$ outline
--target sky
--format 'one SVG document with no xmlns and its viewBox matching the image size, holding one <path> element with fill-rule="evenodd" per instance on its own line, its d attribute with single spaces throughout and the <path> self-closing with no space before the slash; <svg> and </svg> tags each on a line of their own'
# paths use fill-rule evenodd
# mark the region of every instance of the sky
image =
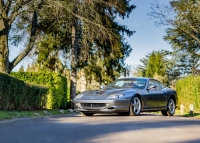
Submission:
<svg viewBox="0 0 200 143">
<path fill-rule="evenodd" d="M 132 51 L 130 55 L 125 61 L 125 63 L 132 66 L 136 66 L 140 64 L 141 64 L 140 59 L 144 58 L 147 54 L 153 52 L 151 51 L 164 50 L 171 50 L 171 48 L 170 44 L 163 40 L 163 38 L 165 34 L 165 27 L 160 26 L 160 27 L 155 26 L 154 23 L 155 19 L 152 19 L 146 14 L 152 11 L 151 10 L 150 7 L 152 3 L 155 3 L 155 0 L 131 0 L 129 4 L 134 4 L 136 7 L 132 12 L 129 17 L 130 18 L 120 19 L 122 18 L 117 18 L 117 20 L 120 24 L 125 25 L 131 30 L 135 31 L 137 32 L 132 35 L 134 36 L 129 37 L 125 36 L 126 40 L 131 47 L 132 47 Z M 16 54 L 20 53 L 23 49 L 23 45 L 22 47 L 12 47 L 15 48 L 11 51 L 14 51 L 10 56 L 12 60 L 14 58 Z M 21 65 L 27 65 L 27 62 L 31 62 L 31 58 L 25 58 L 24 60 L 20 62 L 16 68 L 14 68 L 14 71 L 18 71 Z M 159 0 L 159 3 L 164 4 L 165 2 L 165 4 L 169 2 L 169 0 Z"/>
<path fill-rule="evenodd" d="M 165 36 L 165 31 L 166 27 L 161 26 L 159 27 L 155 26 L 154 23 L 155 19 L 152 19 L 146 14 L 151 12 L 151 11 L 150 7 L 152 3 L 155 3 L 155 0 L 131 0 L 131 4 L 134 4 L 136 7 L 132 12 L 129 18 L 124 19 L 118 19 L 118 23 L 125 25 L 131 30 L 136 31 L 130 38 L 126 36 L 126 40 L 128 43 L 132 48 L 132 52 L 128 58 L 126 59 L 125 63 L 129 65 L 136 66 L 139 64 L 141 64 L 140 59 L 144 58 L 147 54 L 153 52 L 151 51 L 164 50 L 171 50 L 171 48 L 170 44 L 163 40 L 164 34 Z M 159 3 L 164 4 L 168 3 L 170 1 L 168 0 L 159 0 Z"/>
</svg>

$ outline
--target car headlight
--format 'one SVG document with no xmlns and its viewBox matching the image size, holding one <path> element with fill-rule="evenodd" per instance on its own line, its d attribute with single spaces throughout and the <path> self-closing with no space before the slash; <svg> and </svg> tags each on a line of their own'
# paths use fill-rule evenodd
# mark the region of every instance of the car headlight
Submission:
<svg viewBox="0 0 200 143">
<path fill-rule="evenodd" d="M 81 93 L 79 94 L 74 98 L 77 99 L 81 98 L 84 94 Z"/>
<path fill-rule="evenodd" d="M 114 99 L 115 98 L 119 98 L 125 96 L 122 94 L 113 94 L 111 95 L 106 98 Z"/>
</svg>

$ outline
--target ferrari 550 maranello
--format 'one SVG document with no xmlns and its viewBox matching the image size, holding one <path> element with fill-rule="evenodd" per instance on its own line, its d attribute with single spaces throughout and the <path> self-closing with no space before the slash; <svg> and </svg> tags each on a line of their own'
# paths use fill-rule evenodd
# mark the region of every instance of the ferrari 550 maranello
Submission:
<svg viewBox="0 0 200 143">
<path fill-rule="evenodd" d="M 86 116 L 91 116 L 96 113 L 118 113 L 122 115 L 136 115 L 134 116 L 140 115 L 141 112 L 161 111 L 162 115 L 167 116 L 173 116 L 175 112 L 177 100 L 176 91 L 165 86 L 160 82 L 154 79 L 150 78 L 120 78 L 115 81 L 106 87 L 99 90 L 92 90 L 83 92 L 79 94 L 74 98 L 74 102 L 75 110 L 81 112 Z"/>
</svg>

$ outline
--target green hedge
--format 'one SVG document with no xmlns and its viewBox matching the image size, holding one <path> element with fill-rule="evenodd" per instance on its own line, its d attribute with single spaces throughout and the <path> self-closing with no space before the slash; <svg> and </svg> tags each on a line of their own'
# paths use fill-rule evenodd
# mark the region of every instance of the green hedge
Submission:
<svg viewBox="0 0 200 143">
<path fill-rule="evenodd" d="M 69 100 L 70 98 L 68 93 L 67 95 L 67 79 L 63 76 L 61 74 L 50 72 L 12 72 L 11 75 L 17 78 L 24 80 L 24 81 L 36 84 L 40 84 L 48 86 L 49 88 L 46 108 L 49 109 L 55 109 L 62 108 L 66 109 L 68 106 Z"/>
<path fill-rule="evenodd" d="M 3 110 L 23 110 L 38 109 L 43 108 L 46 104 L 47 95 L 48 89 L 47 87 L 35 85 L 27 83 L 26 83 L 22 80 L 15 78 L 3 73 L 0 73 L 0 109 Z"/>
<path fill-rule="evenodd" d="M 178 81 L 176 85 L 176 89 L 178 97 L 178 106 L 179 108 L 181 104 L 183 104 L 186 110 L 189 110 L 190 103 L 191 104 L 195 105 L 194 106 L 194 110 L 196 110 L 200 111 L 200 76 L 188 76 Z"/>
</svg>

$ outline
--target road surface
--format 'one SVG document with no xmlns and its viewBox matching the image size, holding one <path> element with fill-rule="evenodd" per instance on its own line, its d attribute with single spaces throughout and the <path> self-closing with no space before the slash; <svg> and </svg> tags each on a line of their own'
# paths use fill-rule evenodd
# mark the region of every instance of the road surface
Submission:
<svg viewBox="0 0 200 143">
<path fill-rule="evenodd" d="M 14 121 L 0 121 L 0 143 L 200 143 L 200 120 L 196 119 L 175 116 L 171 117 L 166 117 L 161 115 L 144 113 L 139 116 L 120 116 L 117 114 L 110 114 L 105 115 L 101 114 L 97 114 L 91 117 L 85 117 L 80 114 L 71 114 L 60 116 L 47 117 L 32 119 L 22 119 Z"/>
</svg>

